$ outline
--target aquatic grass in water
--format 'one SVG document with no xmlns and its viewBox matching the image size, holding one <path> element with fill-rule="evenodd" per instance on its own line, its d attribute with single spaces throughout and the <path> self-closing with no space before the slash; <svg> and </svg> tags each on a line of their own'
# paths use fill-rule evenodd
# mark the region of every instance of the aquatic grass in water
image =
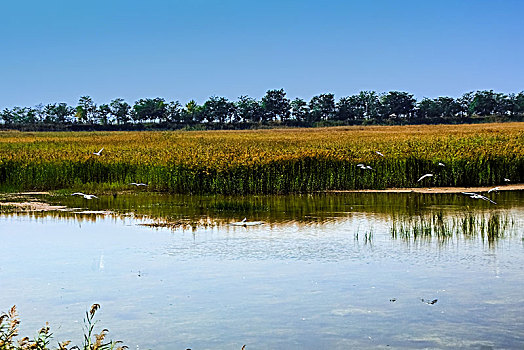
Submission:
<svg viewBox="0 0 524 350">
<path fill-rule="evenodd" d="M 504 236 L 514 228 L 515 220 L 507 214 L 498 212 L 482 213 L 478 214 L 471 212 L 445 217 L 441 211 L 435 213 L 415 216 L 393 217 L 390 231 L 392 238 L 399 238 L 408 240 L 427 239 L 435 238 L 444 239 L 461 236 L 468 238 L 474 238 L 478 237 L 491 243 Z"/>
</svg>

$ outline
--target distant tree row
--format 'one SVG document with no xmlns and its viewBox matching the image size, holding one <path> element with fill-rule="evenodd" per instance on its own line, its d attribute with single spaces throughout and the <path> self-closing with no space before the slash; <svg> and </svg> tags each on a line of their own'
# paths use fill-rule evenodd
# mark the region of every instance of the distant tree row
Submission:
<svg viewBox="0 0 524 350">
<path fill-rule="evenodd" d="M 417 101 L 411 93 L 395 91 L 381 94 L 373 91 L 363 91 L 358 94 L 340 98 L 337 102 L 332 92 L 315 96 L 308 102 L 300 98 L 290 100 L 283 89 L 268 90 L 260 101 L 246 96 L 240 96 L 236 102 L 223 97 L 212 96 L 200 106 L 193 99 L 184 105 L 177 101 L 166 101 L 161 97 L 140 99 L 131 105 L 119 97 L 108 104 L 96 105 L 90 96 L 81 96 L 76 107 L 61 103 L 23 107 L 6 108 L 0 112 L 0 121 L 5 126 L 30 125 L 60 125 L 109 126 L 116 125 L 125 126 L 158 124 L 168 128 L 176 128 L 199 125 L 212 126 L 233 126 L 243 124 L 257 125 L 274 124 L 302 126 L 310 126 L 322 124 L 375 124 L 445 123 L 467 122 L 474 118 L 497 116 L 510 120 L 520 120 L 524 115 L 524 91 L 517 94 L 504 94 L 486 90 L 466 93 L 459 98 L 445 97 L 427 98 Z"/>
</svg>

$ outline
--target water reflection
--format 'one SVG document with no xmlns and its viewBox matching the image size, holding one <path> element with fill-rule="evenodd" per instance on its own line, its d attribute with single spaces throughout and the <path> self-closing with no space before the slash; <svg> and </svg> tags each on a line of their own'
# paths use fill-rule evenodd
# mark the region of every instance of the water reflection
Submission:
<svg viewBox="0 0 524 350">
<path fill-rule="evenodd" d="M 124 340 L 131 348 L 169 349 L 178 348 L 232 348 L 297 349 L 456 348 L 490 346 L 497 348 L 520 348 L 524 345 L 522 309 L 524 305 L 522 276 L 524 263 L 521 218 L 524 210 L 522 193 L 497 193 L 497 206 L 458 195 L 380 194 L 323 194 L 288 196 L 230 197 L 173 196 L 160 194 L 132 194 L 102 197 L 95 202 L 68 196 L 57 197 L 34 196 L 34 200 L 67 207 L 47 212 L 18 212 L 6 210 L 0 217 L 0 239 L 5 248 L 0 257 L 0 310 L 17 303 L 22 314 L 24 334 L 30 334 L 49 320 L 59 339 L 74 339 L 79 333 L 83 313 L 95 301 L 102 305 L 100 317 L 115 338 Z M 245 227 L 229 225 L 245 218 L 251 221 L 264 221 L 263 225 Z M 488 231 L 497 216 L 500 230 L 490 242 Z M 138 224 L 175 223 L 168 228 L 152 229 Z M 414 227 L 422 233 L 413 238 Z M 390 230 L 397 227 L 396 240 Z M 469 223 L 461 232 L 463 222 Z"/>
<path fill-rule="evenodd" d="M 276 196 L 253 196 L 241 197 L 176 195 L 142 192 L 101 196 L 96 200 L 88 200 L 74 196 L 33 196 L 29 202 L 41 201 L 55 210 L 24 211 L 23 215 L 27 215 L 36 218 L 45 216 L 94 222 L 101 217 L 122 218 L 132 218 L 149 227 L 192 230 L 203 228 L 222 227 L 233 224 L 241 226 L 242 219 L 246 220 L 248 226 L 259 224 L 307 227 L 316 224 L 331 224 L 341 221 L 351 221 L 355 215 L 365 214 L 368 227 L 358 224 L 361 230 L 370 231 L 369 222 L 389 222 L 392 237 L 419 239 L 433 237 L 444 239 L 460 233 L 464 236 L 479 235 L 491 242 L 503 236 L 505 231 L 514 230 L 516 218 L 508 215 L 511 210 L 521 209 L 524 205 L 524 193 L 517 191 L 495 193 L 498 206 L 485 201 L 475 200 L 461 194 L 377 193 L 340 193 Z M 11 210 L 4 206 L 2 210 L 4 215 L 21 214 L 19 210 Z M 370 232 L 364 232 L 358 236 L 370 241 Z M 27 197 L 22 197 L 21 201 L 27 201 Z"/>
</svg>

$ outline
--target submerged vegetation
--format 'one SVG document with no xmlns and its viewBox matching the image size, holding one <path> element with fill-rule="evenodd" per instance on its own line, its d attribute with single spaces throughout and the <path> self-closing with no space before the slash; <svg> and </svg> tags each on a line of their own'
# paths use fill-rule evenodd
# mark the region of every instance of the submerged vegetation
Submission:
<svg viewBox="0 0 524 350">
<path fill-rule="evenodd" d="M 524 172 L 524 125 L 516 123 L 459 126 L 349 127 L 244 131 L 169 132 L 34 133 L 0 132 L 0 189 L 4 191 L 76 189 L 108 192 L 118 190 L 162 191 L 178 193 L 260 194 L 265 193 L 300 193 L 329 190 L 366 189 L 421 186 L 470 186 L 504 184 L 506 179 L 519 183 Z M 430 172 L 435 176 L 416 182 L 420 177 Z M 142 182 L 148 185 L 138 188 L 132 182 Z M 94 154 L 104 147 L 100 155 Z M 369 166 L 365 170 L 359 164 Z"/>
<path fill-rule="evenodd" d="M 47 350 L 51 349 L 64 350 L 120 350 L 127 349 L 127 346 L 121 345 L 122 341 L 106 341 L 108 330 L 104 328 L 99 334 L 95 334 L 95 326 L 97 322 L 95 319 L 95 313 L 100 308 L 100 304 L 93 304 L 84 319 L 84 343 L 80 346 L 77 345 L 71 346 L 69 341 L 58 342 L 57 347 L 51 347 L 51 342 L 53 335 L 48 324 L 41 328 L 33 340 L 26 336 L 19 339 L 19 329 L 20 319 L 17 313 L 16 306 L 12 307 L 9 312 L 0 315 L 0 350 Z"/>
</svg>

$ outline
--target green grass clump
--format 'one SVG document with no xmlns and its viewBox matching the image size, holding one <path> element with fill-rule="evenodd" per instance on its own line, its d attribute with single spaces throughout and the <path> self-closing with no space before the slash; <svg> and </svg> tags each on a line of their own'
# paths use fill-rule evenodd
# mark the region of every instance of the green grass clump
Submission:
<svg viewBox="0 0 524 350">
<path fill-rule="evenodd" d="M 95 326 L 97 322 L 94 318 L 96 312 L 101 305 L 95 303 L 86 314 L 84 321 L 84 343 L 80 346 L 77 345 L 71 346 L 69 341 L 58 342 L 56 347 L 51 347 L 51 342 L 53 335 L 48 324 L 41 328 L 33 339 L 26 337 L 19 338 L 19 328 L 20 320 L 16 310 L 16 306 L 13 306 L 8 313 L 0 314 L 0 350 L 48 350 L 52 349 L 63 350 L 121 350 L 129 348 L 124 345 L 120 345 L 122 341 L 106 341 L 108 330 L 104 328 L 100 333 L 95 334 Z"/>
</svg>

